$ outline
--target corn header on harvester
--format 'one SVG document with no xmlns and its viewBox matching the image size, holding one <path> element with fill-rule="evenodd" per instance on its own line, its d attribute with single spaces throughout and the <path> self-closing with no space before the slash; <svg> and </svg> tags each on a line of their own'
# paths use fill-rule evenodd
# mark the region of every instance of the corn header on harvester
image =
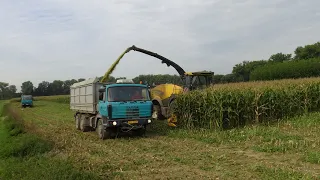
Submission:
<svg viewBox="0 0 320 180">
<path fill-rule="evenodd" d="M 177 125 L 177 120 L 175 115 L 170 111 L 173 107 L 176 97 L 180 94 L 197 89 L 205 88 L 213 84 L 213 78 L 214 72 L 186 72 L 184 69 L 174 62 L 156 53 L 137 47 L 133 45 L 125 50 L 119 57 L 110 69 L 114 69 L 116 65 L 124 55 L 132 50 L 152 56 L 160 60 L 169 67 L 171 66 L 176 69 L 182 81 L 183 86 L 172 84 L 161 84 L 151 88 L 151 94 L 152 102 L 154 106 L 153 111 L 153 118 L 160 120 L 168 119 L 168 125 L 174 127 Z M 103 77 L 101 81 L 104 82 L 108 79 L 110 73 L 106 73 Z"/>
</svg>

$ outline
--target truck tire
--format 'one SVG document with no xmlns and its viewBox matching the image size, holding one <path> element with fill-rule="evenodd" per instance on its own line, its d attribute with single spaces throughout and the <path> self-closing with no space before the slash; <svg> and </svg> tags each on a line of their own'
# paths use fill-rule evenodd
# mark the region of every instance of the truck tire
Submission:
<svg viewBox="0 0 320 180">
<path fill-rule="evenodd" d="M 99 119 L 98 122 L 96 130 L 99 136 L 99 138 L 103 140 L 111 138 L 111 135 L 109 131 L 104 128 L 102 121 L 102 119 Z"/>
<path fill-rule="evenodd" d="M 75 116 L 75 121 L 77 131 L 78 130 L 80 130 L 80 116 L 82 115 L 78 114 Z"/>
<path fill-rule="evenodd" d="M 84 115 L 81 115 L 80 120 L 80 129 L 82 132 L 86 132 L 90 131 L 90 127 L 87 126 L 85 120 L 86 122 L 86 118 L 88 118 Z"/>
</svg>

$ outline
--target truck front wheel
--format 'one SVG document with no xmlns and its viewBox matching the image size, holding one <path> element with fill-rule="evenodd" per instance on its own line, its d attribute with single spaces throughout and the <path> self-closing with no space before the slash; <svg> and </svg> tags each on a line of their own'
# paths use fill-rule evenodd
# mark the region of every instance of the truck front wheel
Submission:
<svg viewBox="0 0 320 180">
<path fill-rule="evenodd" d="M 80 130 L 80 114 L 77 114 L 75 117 L 75 122 L 77 131 L 78 130 Z"/>
<path fill-rule="evenodd" d="M 98 134 L 100 139 L 102 139 L 102 140 L 111 138 L 111 134 L 108 130 L 104 128 L 102 121 L 102 119 L 100 119 L 99 121 L 98 119 L 98 124 L 96 130 Z"/>
</svg>

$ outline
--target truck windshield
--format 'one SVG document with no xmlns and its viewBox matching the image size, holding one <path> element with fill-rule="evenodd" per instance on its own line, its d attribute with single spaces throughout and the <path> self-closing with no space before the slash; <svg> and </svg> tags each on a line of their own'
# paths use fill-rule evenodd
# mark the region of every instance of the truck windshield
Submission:
<svg viewBox="0 0 320 180">
<path fill-rule="evenodd" d="M 120 86 L 118 87 L 112 87 L 108 88 L 108 101 L 134 101 L 139 100 L 141 101 L 150 100 L 148 89 L 144 87 L 134 86 Z"/>
<path fill-rule="evenodd" d="M 32 100 L 32 97 L 30 96 L 23 96 L 22 99 L 25 100 Z"/>
</svg>

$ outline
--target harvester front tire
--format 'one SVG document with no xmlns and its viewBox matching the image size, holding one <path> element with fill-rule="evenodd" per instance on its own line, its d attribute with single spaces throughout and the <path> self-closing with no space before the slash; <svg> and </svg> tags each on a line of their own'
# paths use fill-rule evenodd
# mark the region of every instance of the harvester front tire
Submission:
<svg viewBox="0 0 320 180">
<path fill-rule="evenodd" d="M 161 109 L 160 105 L 154 105 L 154 111 L 152 117 L 157 120 L 162 120 L 166 118 L 162 115 L 161 110 Z"/>
</svg>

